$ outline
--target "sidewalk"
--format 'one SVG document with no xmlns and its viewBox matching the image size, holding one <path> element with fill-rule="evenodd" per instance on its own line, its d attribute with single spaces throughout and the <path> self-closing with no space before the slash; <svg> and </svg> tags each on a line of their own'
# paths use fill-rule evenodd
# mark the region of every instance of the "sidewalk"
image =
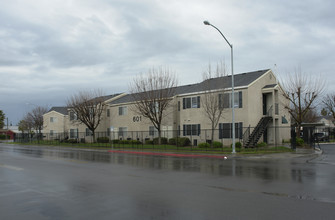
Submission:
<svg viewBox="0 0 335 220">
<path fill-rule="evenodd" d="M 313 149 L 307 149 L 297 148 L 295 152 L 277 153 L 268 154 L 254 155 L 256 154 L 250 155 L 246 155 L 240 154 L 242 155 L 237 155 L 233 156 L 234 158 L 257 159 L 287 159 L 300 158 L 304 158 L 309 159 L 307 160 L 313 159 L 319 156 L 323 153 L 321 149 L 317 148 L 315 150 Z"/>
<path fill-rule="evenodd" d="M 143 155 L 164 156 L 181 157 L 204 158 L 230 159 L 234 158 L 239 159 L 282 159 L 303 158 L 312 159 L 322 154 L 322 150 L 318 149 L 314 150 L 315 149 L 303 149 L 297 148 L 295 152 L 276 153 L 262 154 L 234 154 L 236 155 L 230 154 L 224 154 L 226 155 L 218 154 L 213 154 L 185 152 L 181 153 L 175 152 L 159 152 L 147 151 L 125 150 L 108 150 L 108 152 L 113 153 L 119 153 L 130 154 Z"/>
</svg>

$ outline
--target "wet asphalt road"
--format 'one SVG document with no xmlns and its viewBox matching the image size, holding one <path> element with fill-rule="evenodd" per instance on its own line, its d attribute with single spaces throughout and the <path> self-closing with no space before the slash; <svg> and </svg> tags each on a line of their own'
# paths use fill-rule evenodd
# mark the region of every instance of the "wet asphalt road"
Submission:
<svg viewBox="0 0 335 220">
<path fill-rule="evenodd" d="M 307 158 L 239 158 L 226 160 L 213 158 L 184 158 L 73 150 L 58 148 L 46 148 L 12 145 L 0 143 L 0 219 L 335 219 L 335 145 L 323 145 L 324 154 L 306 163 Z"/>
</svg>

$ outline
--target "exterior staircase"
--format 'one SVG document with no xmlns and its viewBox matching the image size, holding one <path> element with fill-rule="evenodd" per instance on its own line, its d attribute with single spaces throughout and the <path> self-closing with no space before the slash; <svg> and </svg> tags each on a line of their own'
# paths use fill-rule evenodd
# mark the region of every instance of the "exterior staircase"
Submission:
<svg viewBox="0 0 335 220">
<path fill-rule="evenodd" d="M 247 129 L 243 136 L 243 143 L 245 148 L 253 147 L 256 146 L 257 143 L 260 138 L 264 133 L 269 124 L 269 123 L 272 119 L 272 117 L 270 116 L 265 116 L 261 118 L 257 125 L 254 129 L 250 135 L 250 127 Z"/>
</svg>

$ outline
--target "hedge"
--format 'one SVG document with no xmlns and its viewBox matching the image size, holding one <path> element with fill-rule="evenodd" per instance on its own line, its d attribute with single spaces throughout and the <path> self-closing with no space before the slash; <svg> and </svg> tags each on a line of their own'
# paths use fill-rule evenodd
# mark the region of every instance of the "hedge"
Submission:
<svg viewBox="0 0 335 220">
<path fill-rule="evenodd" d="M 173 138 L 169 139 L 169 144 L 173 145 L 184 146 L 189 146 L 191 143 L 190 139 L 186 137 L 181 137 L 177 138 Z"/>
</svg>

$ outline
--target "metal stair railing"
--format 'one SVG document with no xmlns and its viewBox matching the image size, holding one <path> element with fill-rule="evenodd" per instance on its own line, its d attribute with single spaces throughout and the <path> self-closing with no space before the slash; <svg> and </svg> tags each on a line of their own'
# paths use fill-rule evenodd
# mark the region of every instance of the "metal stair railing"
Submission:
<svg viewBox="0 0 335 220">
<path fill-rule="evenodd" d="M 249 134 L 248 140 L 245 142 L 244 146 L 246 147 L 255 146 L 259 139 L 262 135 L 267 127 L 272 117 L 270 116 L 264 116 L 266 117 L 262 117 L 257 125 L 254 129 L 250 136 Z"/>
</svg>

